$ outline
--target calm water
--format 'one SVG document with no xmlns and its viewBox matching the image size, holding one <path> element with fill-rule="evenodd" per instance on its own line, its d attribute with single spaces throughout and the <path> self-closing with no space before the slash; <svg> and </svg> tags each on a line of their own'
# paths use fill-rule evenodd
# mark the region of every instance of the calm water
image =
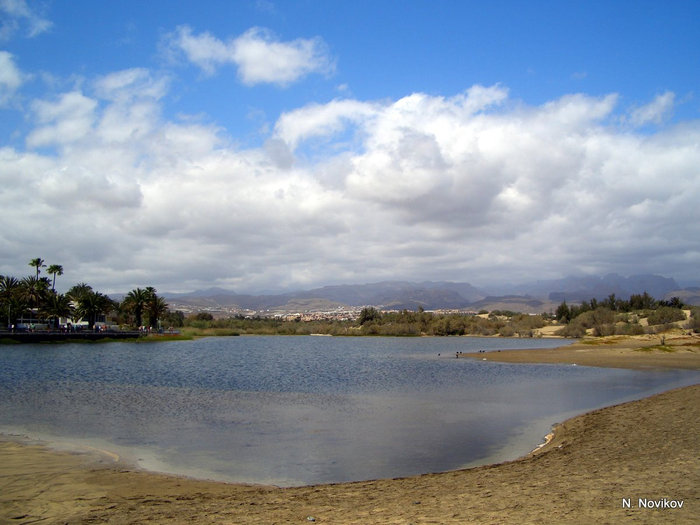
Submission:
<svg viewBox="0 0 700 525">
<path fill-rule="evenodd" d="M 632 371 L 571 366 L 498 364 L 453 357 L 457 351 L 559 346 L 562 341 L 544 340 L 445 338 L 232 337 L 149 344 L 117 343 L 91 345 L 0 346 L 0 430 L 111 449 L 151 469 L 220 480 L 291 485 L 403 476 L 452 469 L 476 463 L 515 458 L 536 447 L 552 424 L 574 414 L 699 381 L 697 372 L 665 371 Z"/>
</svg>

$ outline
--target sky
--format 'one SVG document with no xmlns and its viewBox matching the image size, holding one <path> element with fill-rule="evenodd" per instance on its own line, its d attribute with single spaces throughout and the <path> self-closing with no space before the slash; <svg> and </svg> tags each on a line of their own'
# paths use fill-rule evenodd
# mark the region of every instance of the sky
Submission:
<svg viewBox="0 0 700 525">
<path fill-rule="evenodd" d="M 700 284 L 700 10 L 698 1 L 407 1 L 129 0 L 0 0 L 0 275 L 30 276 L 29 260 L 38 257 L 64 267 L 58 290 L 82 281 L 107 294 L 148 286 L 173 293 L 215 287 L 250 293 L 305 289 L 319 286 L 393 280 L 469 282 L 479 286 L 585 275 L 652 273 L 674 278 L 681 284 Z"/>
</svg>

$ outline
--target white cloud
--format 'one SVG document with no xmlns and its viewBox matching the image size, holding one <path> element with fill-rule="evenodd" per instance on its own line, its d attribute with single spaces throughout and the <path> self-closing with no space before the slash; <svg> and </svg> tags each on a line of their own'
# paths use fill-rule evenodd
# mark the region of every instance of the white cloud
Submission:
<svg viewBox="0 0 700 525">
<path fill-rule="evenodd" d="M 239 74 L 245 84 L 252 85 L 260 83 L 274 83 L 282 85 L 290 84 L 298 79 L 311 73 L 320 73 L 325 74 L 331 72 L 334 68 L 325 45 L 320 38 L 308 39 L 298 39 L 287 42 L 278 42 L 269 31 L 261 28 L 251 28 L 233 42 L 233 58 L 239 68 Z"/>
<path fill-rule="evenodd" d="M 275 135 L 287 143 L 292 150 L 301 142 L 313 137 L 330 136 L 341 131 L 350 123 L 357 124 L 377 114 L 378 107 L 373 104 L 350 100 L 338 100 L 325 104 L 313 104 L 281 115 L 275 126 Z"/>
<path fill-rule="evenodd" d="M 231 45 L 223 42 L 207 32 L 202 33 L 198 35 L 193 35 L 190 27 L 186 26 L 181 26 L 176 29 L 175 33 L 169 36 L 169 45 L 176 50 L 181 50 L 189 61 L 193 63 L 209 74 L 213 74 L 219 64 L 233 63 Z"/>
<path fill-rule="evenodd" d="M 0 51 L 0 108 L 8 104 L 24 81 L 23 75 L 14 62 L 12 54 L 5 51 Z"/>
<path fill-rule="evenodd" d="M 387 101 L 339 100 L 297 108 L 280 116 L 267 143 L 261 148 L 239 149 L 225 140 L 225 131 L 211 125 L 163 120 L 160 108 L 167 85 L 140 69 L 110 74 L 90 84 L 95 92 L 72 91 L 32 105 L 38 127 L 27 138 L 28 147 L 59 146 L 51 155 L 0 148 L 0 219 L 0 271 L 22 274 L 28 254 L 38 254 L 64 265 L 66 282 L 85 280 L 106 291 L 151 284 L 162 290 L 189 289 L 215 284 L 245 290 L 395 278 L 464 280 L 479 283 L 505 279 L 512 281 L 565 274 L 591 268 L 622 273 L 655 272 L 686 279 L 695 273 L 700 252 L 700 231 L 693 204 L 700 199 L 700 123 L 694 122 L 651 134 L 638 134 L 612 126 L 616 97 L 565 96 L 536 107 L 510 101 L 503 86 L 476 86 L 450 98 L 417 93 Z M 310 142 L 318 146 L 318 155 L 301 163 L 293 160 Z M 17 258 L 18 271 L 6 269 Z M 137 96 L 141 86 L 149 96 Z"/>
<path fill-rule="evenodd" d="M 148 70 L 141 68 L 133 68 L 112 73 L 98 79 L 95 83 L 95 88 L 97 95 L 104 99 L 115 101 L 127 102 L 136 98 L 159 100 L 167 93 L 168 87 L 168 79 L 165 77 L 153 78 Z"/>
<path fill-rule="evenodd" d="M 0 40 L 6 40 L 12 37 L 22 24 L 26 23 L 26 32 L 28 37 L 34 37 L 50 29 L 52 25 L 51 21 L 45 18 L 34 9 L 30 8 L 25 0 L 0 0 L 0 13 L 5 13 L 3 19 L 0 23 Z"/>
<path fill-rule="evenodd" d="M 88 137 L 95 117 L 94 113 L 97 106 L 97 102 L 78 91 L 62 94 L 57 100 L 37 100 L 32 105 L 32 109 L 40 126 L 27 136 L 27 145 L 33 148 L 37 147 L 71 143 Z"/>
<path fill-rule="evenodd" d="M 316 73 L 327 74 L 333 71 L 334 66 L 324 42 L 319 38 L 280 41 L 267 29 L 256 27 L 250 29 L 238 37 L 225 42 L 206 32 L 195 35 L 189 26 L 180 26 L 169 38 L 169 48 L 181 51 L 189 61 L 195 64 L 208 74 L 213 74 L 219 66 L 229 64 L 237 66 L 239 77 L 244 84 L 250 85 L 268 83 L 286 86 L 309 74 Z"/>
<path fill-rule="evenodd" d="M 672 111 L 674 103 L 675 97 L 674 93 L 668 91 L 658 96 L 648 104 L 632 110 L 630 117 L 630 122 L 635 126 L 643 126 L 647 124 L 662 124 Z"/>
</svg>

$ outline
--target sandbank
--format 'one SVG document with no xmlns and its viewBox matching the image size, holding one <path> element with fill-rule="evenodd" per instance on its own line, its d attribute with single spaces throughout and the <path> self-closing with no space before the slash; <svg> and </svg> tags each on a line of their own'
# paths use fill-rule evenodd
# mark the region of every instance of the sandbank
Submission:
<svg viewBox="0 0 700 525">
<path fill-rule="evenodd" d="M 491 361 L 514 363 L 540 363 L 573 364 L 585 366 L 639 369 L 660 369 L 667 368 L 700 370 L 700 335 L 674 335 L 670 334 L 662 336 L 654 335 L 632 336 L 616 336 L 585 339 L 567 346 L 549 349 L 505 350 L 482 353 L 464 353 L 459 356 Z"/>
</svg>

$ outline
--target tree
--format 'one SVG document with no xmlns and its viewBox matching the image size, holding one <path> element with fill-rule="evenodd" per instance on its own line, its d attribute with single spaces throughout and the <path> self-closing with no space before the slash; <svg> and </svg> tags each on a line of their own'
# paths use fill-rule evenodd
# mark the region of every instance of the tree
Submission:
<svg viewBox="0 0 700 525">
<path fill-rule="evenodd" d="M 608 298 L 601 302 L 600 306 L 607 308 L 612 311 L 616 311 L 617 309 L 617 301 L 616 295 L 613 293 L 608 296 Z"/>
<path fill-rule="evenodd" d="M 146 306 L 146 309 L 149 320 L 149 324 L 151 327 L 158 328 L 158 320 L 167 312 L 168 306 L 164 299 L 156 295 L 154 290 Z"/>
<path fill-rule="evenodd" d="M 679 297 L 673 297 L 669 300 L 659 301 L 659 306 L 663 306 L 673 308 L 681 309 L 685 307 L 684 303 L 681 301 Z"/>
<path fill-rule="evenodd" d="M 81 319 L 87 320 L 89 329 L 93 329 L 98 316 L 106 313 L 115 307 L 113 301 L 107 296 L 98 292 L 90 291 L 85 293 L 78 299 L 78 303 L 75 311 L 77 316 Z"/>
<path fill-rule="evenodd" d="M 179 310 L 173 311 L 167 310 L 162 318 L 165 325 L 172 327 L 180 327 L 184 326 L 185 316 L 183 312 Z"/>
<path fill-rule="evenodd" d="M 20 284 L 20 294 L 25 301 L 33 308 L 37 308 L 41 306 L 44 300 L 47 296 L 49 292 L 48 288 L 49 282 L 47 278 L 37 278 L 30 276 L 23 279 Z"/>
<path fill-rule="evenodd" d="M 21 302 L 19 299 L 20 281 L 14 277 L 10 276 L 0 276 L 0 305 L 2 305 L 3 313 L 7 312 L 7 324 L 8 328 L 13 324 L 17 317 L 21 312 Z"/>
<path fill-rule="evenodd" d="M 360 315 L 358 319 L 359 324 L 363 325 L 368 322 L 375 321 L 379 320 L 381 318 L 381 314 L 378 310 L 373 307 L 366 307 L 361 310 Z"/>
<path fill-rule="evenodd" d="M 47 272 L 49 274 L 53 275 L 52 290 L 53 291 L 55 291 L 55 287 L 56 277 L 58 275 L 63 275 L 63 267 L 60 265 L 53 264 L 48 267 Z"/>
<path fill-rule="evenodd" d="M 38 280 L 39 278 L 40 268 L 46 266 L 44 260 L 40 258 L 35 258 L 30 260 L 29 265 L 36 268 L 36 279 Z"/>
<path fill-rule="evenodd" d="M 54 327 L 58 327 L 58 319 L 61 317 L 69 317 L 72 315 L 73 311 L 70 300 L 66 295 L 60 294 L 53 292 L 48 297 L 41 311 L 43 315 L 53 320 Z"/>
<path fill-rule="evenodd" d="M 146 289 L 137 288 L 128 292 L 122 304 L 122 308 L 127 311 L 132 313 L 135 318 L 135 323 L 137 327 L 141 327 L 143 324 L 143 314 L 147 304 L 150 299 L 152 294 Z"/>
<path fill-rule="evenodd" d="M 71 287 L 66 294 L 69 298 L 71 300 L 77 303 L 83 296 L 93 291 L 92 287 L 86 284 L 81 282 Z"/>
<path fill-rule="evenodd" d="M 645 291 L 642 295 L 636 294 L 631 295 L 629 301 L 630 310 L 647 310 L 652 309 L 656 307 L 656 301 Z"/>
<path fill-rule="evenodd" d="M 557 308 L 555 314 L 555 318 L 560 322 L 564 323 L 568 323 L 571 318 L 571 313 L 567 304 L 564 300 Z"/>
</svg>

